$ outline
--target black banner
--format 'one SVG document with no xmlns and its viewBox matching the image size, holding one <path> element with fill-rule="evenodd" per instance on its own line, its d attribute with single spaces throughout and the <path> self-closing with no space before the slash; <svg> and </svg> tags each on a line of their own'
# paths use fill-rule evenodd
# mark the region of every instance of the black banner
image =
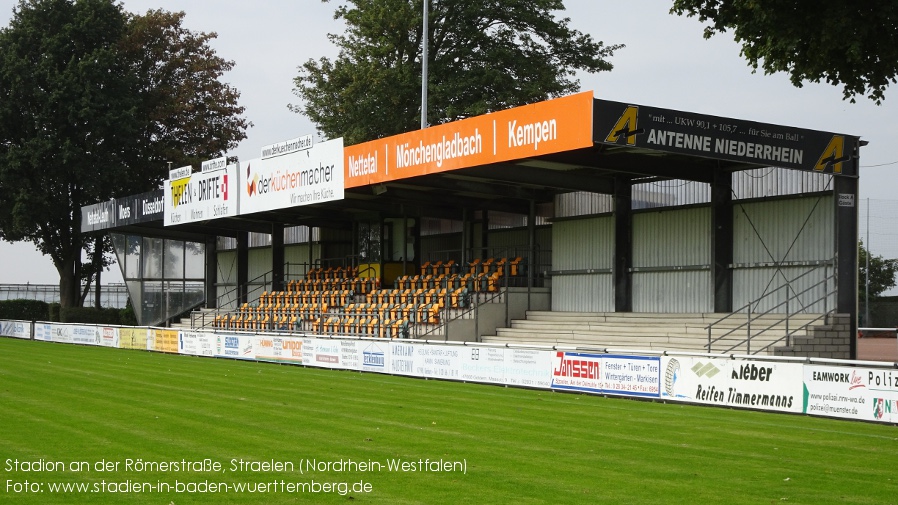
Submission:
<svg viewBox="0 0 898 505">
<path fill-rule="evenodd" d="M 164 193 L 162 189 L 112 200 L 82 207 L 81 232 L 85 233 L 110 229 L 133 224 L 164 220 Z"/>
<path fill-rule="evenodd" d="M 673 110 L 601 100 L 594 100 L 594 141 L 598 143 L 635 147 L 756 165 L 788 168 L 841 175 L 857 176 L 858 137 Z"/>
</svg>

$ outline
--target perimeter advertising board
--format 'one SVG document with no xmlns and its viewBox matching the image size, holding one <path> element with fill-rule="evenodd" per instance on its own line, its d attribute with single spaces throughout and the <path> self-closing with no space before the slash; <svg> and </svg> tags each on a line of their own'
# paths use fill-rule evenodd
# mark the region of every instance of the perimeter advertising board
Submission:
<svg viewBox="0 0 898 505">
<path fill-rule="evenodd" d="M 803 412 L 807 414 L 879 422 L 898 422 L 898 371 L 891 369 L 878 369 L 835 366 L 805 365 L 804 370 L 804 393 Z"/>
<path fill-rule="evenodd" d="M 670 400 L 721 406 L 749 408 L 785 412 L 802 412 L 802 364 L 795 363 L 752 361 L 678 356 L 662 358 L 663 378 L 662 398 Z"/>
<path fill-rule="evenodd" d="M 217 349 L 216 342 L 214 334 L 203 332 L 178 331 L 178 350 L 179 354 L 199 356 L 214 357 Z"/>
<path fill-rule="evenodd" d="M 255 359 L 255 348 L 254 341 L 257 337 L 255 335 L 241 334 L 228 334 L 224 335 L 215 335 L 216 345 L 216 349 L 215 356 L 237 359 Z"/>
<path fill-rule="evenodd" d="M 147 343 L 147 328 L 131 327 L 119 328 L 119 347 L 125 349 L 148 350 Z"/>
<path fill-rule="evenodd" d="M 857 159 L 858 137 L 681 111 L 595 99 L 594 126 L 595 142 L 600 143 L 641 148 L 767 166 L 772 166 L 853 176 L 857 175 Z"/>
<path fill-rule="evenodd" d="M 302 150 L 272 150 L 272 157 L 255 159 L 241 164 L 239 172 L 239 215 L 344 199 L 343 140 L 340 138 L 320 143 L 310 147 L 304 147 L 301 142 L 296 143 Z"/>
<path fill-rule="evenodd" d="M 547 350 L 535 350 L 494 347 L 466 346 L 458 347 L 460 353 L 459 366 L 459 380 L 537 388 L 550 388 L 552 383 L 551 366 L 551 357 L 553 353 Z"/>
<path fill-rule="evenodd" d="M 303 364 L 303 339 L 300 337 L 282 336 L 260 336 L 255 338 L 253 347 L 256 360 L 299 364 Z"/>
<path fill-rule="evenodd" d="M 151 328 L 148 330 L 147 343 L 148 350 L 152 350 L 161 352 L 178 354 L 179 350 L 178 330 Z"/>
<path fill-rule="evenodd" d="M 350 188 L 487 164 L 560 152 L 592 146 L 592 91 L 577 94 L 457 121 L 355 145 L 345 147 L 345 187 Z"/>
<path fill-rule="evenodd" d="M 10 337 L 24 339 L 31 339 L 31 321 L 2 320 L 4 321 L 0 321 L 0 335 Z"/>
<path fill-rule="evenodd" d="M 120 348 L 120 329 L 117 327 L 96 327 L 97 333 L 99 338 L 97 345 L 105 347 L 109 347 Z"/>
<path fill-rule="evenodd" d="M 164 186 L 164 225 L 169 226 L 209 220 L 216 218 L 235 216 L 238 211 L 237 196 L 239 192 L 231 190 L 231 185 L 237 181 L 238 169 L 236 165 L 226 165 L 222 163 L 203 163 L 204 171 L 196 173 L 182 173 L 180 178 L 166 180 Z"/>
<path fill-rule="evenodd" d="M 658 357 L 626 356 L 565 352 L 557 351 L 552 361 L 552 388 L 587 392 L 591 393 L 649 397 L 658 397 L 660 393 L 660 361 Z"/>
</svg>

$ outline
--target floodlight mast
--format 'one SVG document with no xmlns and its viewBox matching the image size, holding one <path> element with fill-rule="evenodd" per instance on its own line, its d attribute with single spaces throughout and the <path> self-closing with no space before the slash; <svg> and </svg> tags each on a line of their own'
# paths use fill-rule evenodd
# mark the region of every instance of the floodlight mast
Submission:
<svg viewBox="0 0 898 505">
<path fill-rule="evenodd" d="M 422 73 L 421 96 L 421 129 L 427 128 L 427 104 L 428 58 L 428 32 L 429 0 L 423 0 L 423 16 L 422 39 Z"/>
</svg>

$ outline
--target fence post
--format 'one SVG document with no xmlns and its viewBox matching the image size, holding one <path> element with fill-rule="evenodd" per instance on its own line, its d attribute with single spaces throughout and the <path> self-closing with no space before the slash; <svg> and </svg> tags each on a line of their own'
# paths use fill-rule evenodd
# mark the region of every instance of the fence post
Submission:
<svg viewBox="0 0 898 505">
<path fill-rule="evenodd" d="M 711 351 L 712 339 L 712 333 L 713 323 L 708 325 L 708 337 L 707 352 L 709 353 L 713 352 Z"/>
<path fill-rule="evenodd" d="M 751 344 L 751 336 L 752 338 L 751 329 L 751 304 L 749 304 L 747 310 L 747 333 L 748 331 L 746 343 L 747 348 L 746 350 L 746 354 L 751 354 L 750 350 Z"/>
</svg>

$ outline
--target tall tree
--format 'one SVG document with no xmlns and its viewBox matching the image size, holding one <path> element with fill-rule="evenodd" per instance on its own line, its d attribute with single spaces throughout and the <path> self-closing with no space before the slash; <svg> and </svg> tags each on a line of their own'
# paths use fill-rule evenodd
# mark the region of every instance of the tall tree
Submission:
<svg viewBox="0 0 898 505">
<path fill-rule="evenodd" d="M 839 0 L 674 0 L 671 12 L 679 15 L 698 16 L 700 22 L 709 22 L 704 31 L 705 38 L 731 30 L 736 41 L 742 45 L 741 53 L 756 71 L 760 65 L 766 73 L 787 72 L 794 86 L 801 87 L 804 81 L 817 82 L 823 80 L 833 85 L 842 85 L 844 98 L 854 101 L 855 96 L 866 96 L 880 104 L 890 83 L 895 83 L 898 72 L 898 1 L 886 0 L 847 1 Z"/>
<path fill-rule="evenodd" d="M 869 274 L 869 292 L 871 302 L 884 292 L 896 286 L 896 273 L 898 273 L 898 259 L 886 259 L 881 256 L 871 254 L 861 241 L 859 241 L 858 250 L 859 273 L 858 278 L 858 292 L 861 303 L 867 303 L 867 280 Z"/>
<path fill-rule="evenodd" d="M 82 274 L 95 274 L 98 263 L 96 256 L 82 264 L 83 250 L 91 247 L 95 255 L 104 252 L 80 233 L 80 206 L 111 198 L 115 194 L 151 190 L 166 176 L 166 160 L 179 164 L 217 156 L 244 138 L 246 123 L 236 102 L 239 93 L 217 80 L 233 64 L 218 58 L 206 43 L 213 35 L 195 34 L 180 27 L 184 15 L 152 11 L 145 16 L 132 16 L 111 0 L 20 0 L 9 26 L 0 30 L 0 202 L 0 238 L 9 241 L 31 241 L 52 260 L 60 276 L 60 298 L 63 306 L 79 305 Z"/>
<path fill-rule="evenodd" d="M 568 26 L 569 18 L 556 19 L 555 12 L 565 9 L 560 0 L 494 0 L 486 2 L 472 2 L 465 0 L 426 0 L 431 2 L 428 20 L 428 92 L 427 117 L 431 123 L 437 124 L 556 97 L 578 91 L 579 83 L 573 78 L 576 71 L 598 72 L 611 70 L 612 66 L 607 60 L 620 45 L 607 46 Z M 340 48 L 340 56 L 333 61 L 327 58 L 305 61 L 295 82 L 294 92 L 303 102 L 290 108 L 310 118 L 325 137 L 344 137 L 345 143 L 352 144 L 415 129 L 420 125 L 420 108 L 423 0 L 349 0 L 336 9 L 335 18 L 345 20 L 347 29 L 343 35 L 330 34 L 330 40 Z"/>
</svg>

